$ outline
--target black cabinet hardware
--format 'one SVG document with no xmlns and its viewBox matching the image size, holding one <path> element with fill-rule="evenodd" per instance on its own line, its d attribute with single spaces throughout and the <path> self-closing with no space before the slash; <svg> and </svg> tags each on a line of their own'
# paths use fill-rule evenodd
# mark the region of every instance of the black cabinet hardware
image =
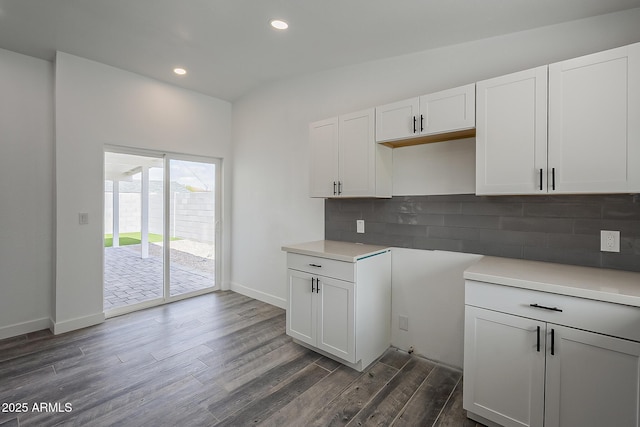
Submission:
<svg viewBox="0 0 640 427">
<path fill-rule="evenodd" d="M 540 352 L 540 334 L 541 330 L 540 326 L 537 326 L 537 352 Z"/>
<path fill-rule="evenodd" d="M 333 189 L 333 194 L 336 195 L 337 193 L 337 183 L 335 180 L 333 183 L 334 191 Z"/>
<path fill-rule="evenodd" d="M 312 282 L 311 280 L 312 286 L 312 294 L 315 290 L 314 285 L 314 283 L 316 279 L 312 277 Z"/>
<path fill-rule="evenodd" d="M 342 192 L 342 182 L 340 181 L 338 181 L 338 194 L 339 196 Z"/>
<path fill-rule="evenodd" d="M 420 120 L 420 130 L 421 132 L 424 131 L 423 123 L 424 119 L 423 115 L 421 113 Z"/>
<path fill-rule="evenodd" d="M 316 293 L 319 293 L 319 278 L 316 278 Z"/>
<path fill-rule="evenodd" d="M 555 332 L 553 328 L 551 331 L 551 345 L 550 354 L 553 355 L 555 354 L 555 348 L 554 350 L 555 342 Z"/>
<path fill-rule="evenodd" d="M 542 167 L 539 171 L 539 189 L 542 190 L 543 188 L 543 171 Z"/>
<path fill-rule="evenodd" d="M 537 304 L 530 304 L 530 307 L 543 309 L 553 311 L 559 312 L 563 312 L 563 310 L 556 307 L 550 307 L 544 306 Z"/>
<path fill-rule="evenodd" d="M 555 168 L 552 168 L 552 190 L 555 190 Z"/>
<path fill-rule="evenodd" d="M 317 268 L 321 268 L 322 266 L 322 265 L 311 263 L 310 262 L 309 266 Z"/>
<path fill-rule="evenodd" d="M 416 116 L 413 116 L 413 133 L 416 133 Z"/>
</svg>

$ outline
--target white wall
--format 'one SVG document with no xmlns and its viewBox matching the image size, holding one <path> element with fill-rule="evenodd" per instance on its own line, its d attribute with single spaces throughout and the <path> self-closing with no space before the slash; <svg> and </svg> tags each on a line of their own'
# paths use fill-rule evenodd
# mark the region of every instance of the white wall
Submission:
<svg viewBox="0 0 640 427">
<path fill-rule="evenodd" d="M 229 281 L 229 241 L 231 139 L 230 135 L 231 105 L 227 102 L 169 85 L 132 73 L 64 53 L 58 52 L 56 60 L 55 105 L 56 144 L 57 246 L 54 322 L 56 333 L 90 325 L 103 320 L 102 295 L 102 249 L 104 184 L 103 179 L 103 150 L 105 145 L 111 145 L 223 158 L 223 194 L 225 210 L 222 221 L 224 264 L 222 270 L 224 287 Z M 81 227 L 78 223 L 78 212 L 88 212 L 89 224 Z"/>
<path fill-rule="evenodd" d="M 233 126 L 234 154 L 232 244 L 232 289 L 284 307 L 286 297 L 285 256 L 280 249 L 283 244 L 322 239 L 324 234 L 324 206 L 322 201 L 308 198 L 308 123 L 340 114 L 461 85 L 560 60 L 640 41 L 640 8 L 628 11 L 473 42 L 319 73 L 277 83 L 254 92 L 234 103 Z M 427 163 L 430 151 L 438 150 L 437 143 L 410 148 L 402 148 L 406 162 L 394 161 L 394 175 L 410 161 L 415 169 L 416 160 L 423 158 Z M 428 169 L 422 172 L 421 178 L 435 184 L 428 190 L 436 193 L 455 177 L 428 173 Z M 427 313 L 407 313 L 417 322 L 429 322 L 435 320 Z M 451 174 L 456 174 L 456 168 L 449 168 Z"/>
<path fill-rule="evenodd" d="M 0 49 L 0 339 L 49 327 L 53 268 L 53 151 L 53 65 L 48 62 Z"/>
<path fill-rule="evenodd" d="M 440 361 L 459 368 L 463 367 L 464 327 L 464 284 L 463 271 L 483 257 L 479 255 L 451 252 L 393 248 L 392 253 L 392 345 L 406 350 L 412 345 L 416 353 L 432 360 Z M 399 316 L 407 316 L 409 320 L 408 331 L 399 330 Z"/>
</svg>

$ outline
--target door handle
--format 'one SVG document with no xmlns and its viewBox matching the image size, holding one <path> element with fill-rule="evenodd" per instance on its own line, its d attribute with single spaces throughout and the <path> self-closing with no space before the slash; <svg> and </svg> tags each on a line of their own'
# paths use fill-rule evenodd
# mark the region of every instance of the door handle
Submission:
<svg viewBox="0 0 640 427">
<path fill-rule="evenodd" d="M 539 173 L 539 190 L 543 190 L 543 170 L 544 169 L 540 168 Z"/>
<path fill-rule="evenodd" d="M 540 342 L 541 337 L 540 336 L 541 330 L 540 326 L 537 326 L 537 352 L 540 352 L 540 348 L 541 340 Z"/>
<path fill-rule="evenodd" d="M 311 280 L 312 286 L 312 294 L 315 290 L 314 285 L 314 283 L 316 279 L 312 277 L 312 282 Z"/>
</svg>

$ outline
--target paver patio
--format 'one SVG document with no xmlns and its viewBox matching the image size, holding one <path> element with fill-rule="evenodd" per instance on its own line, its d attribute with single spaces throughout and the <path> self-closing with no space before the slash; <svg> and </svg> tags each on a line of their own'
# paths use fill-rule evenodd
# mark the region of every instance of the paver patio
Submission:
<svg viewBox="0 0 640 427">
<path fill-rule="evenodd" d="M 149 249 L 149 257 L 145 259 L 140 256 L 140 245 L 135 245 L 105 248 L 104 297 L 104 307 L 105 311 L 115 308 L 162 297 L 163 278 L 162 247 L 151 243 Z M 203 289 L 214 285 L 215 281 L 214 267 L 215 263 L 213 259 L 198 256 L 171 248 L 170 280 L 172 296 Z"/>
</svg>

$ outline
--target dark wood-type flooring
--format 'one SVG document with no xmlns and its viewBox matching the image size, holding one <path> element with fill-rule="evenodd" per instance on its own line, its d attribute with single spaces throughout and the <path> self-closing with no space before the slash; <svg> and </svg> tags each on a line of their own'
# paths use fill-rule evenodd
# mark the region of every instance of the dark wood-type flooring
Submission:
<svg viewBox="0 0 640 427">
<path fill-rule="evenodd" d="M 462 382 L 460 372 L 391 348 L 365 372 L 359 373 L 294 343 L 285 333 L 285 311 L 227 290 L 109 319 L 103 324 L 58 336 L 42 331 L 0 341 L 0 426 L 214 426 L 264 425 L 269 426 L 362 426 L 477 426 L 466 418 L 462 406 Z"/>
</svg>

